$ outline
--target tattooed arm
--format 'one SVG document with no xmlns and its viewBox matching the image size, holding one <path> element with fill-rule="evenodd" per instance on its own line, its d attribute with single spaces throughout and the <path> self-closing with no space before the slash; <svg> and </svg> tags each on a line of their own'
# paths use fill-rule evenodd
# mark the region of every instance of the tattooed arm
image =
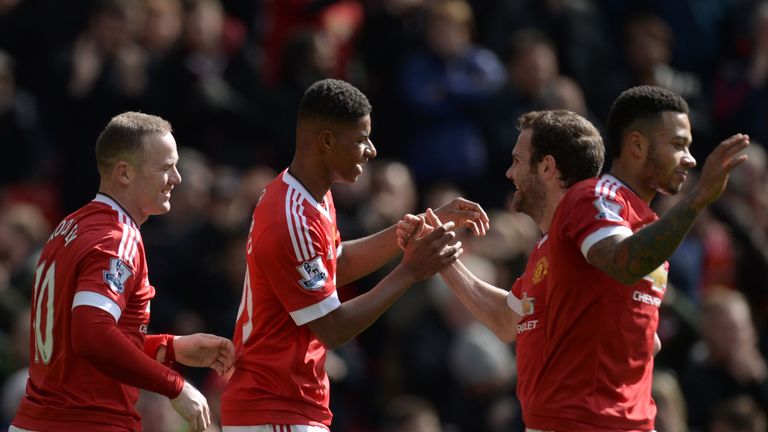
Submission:
<svg viewBox="0 0 768 432">
<path fill-rule="evenodd" d="M 623 283 L 629 285 L 649 274 L 663 263 L 673 253 L 693 224 L 701 209 L 694 208 L 692 204 L 692 196 L 687 196 L 660 219 L 629 236 L 615 235 L 599 241 L 590 248 L 587 254 L 587 261 L 604 272 Z"/>
<path fill-rule="evenodd" d="M 725 140 L 710 154 L 704 166 L 699 184 L 684 198 L 660 219 L 629 236 L 612 236 L 599 241 L 590 248 L 586 256 L 588 262 L 623 283 L 630 284 L 649 274 L 670 257 L 693 224 L 696 218 L 705 207 L 718 198 L 725 188 L 731 170 L 746 160 L 746 156 L 738 154 L 749 145 L 749 137 L 740 133 Z"/>
</svg>

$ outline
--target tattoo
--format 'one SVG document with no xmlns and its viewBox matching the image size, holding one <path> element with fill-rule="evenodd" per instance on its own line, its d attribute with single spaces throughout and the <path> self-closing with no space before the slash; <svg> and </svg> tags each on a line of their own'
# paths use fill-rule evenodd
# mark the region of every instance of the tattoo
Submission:
<svg viewBox="0 0 768 432">
<path fill-rule="evenodd" d="M 651 273 L 668 259 L 679 245 L 697 218 L 699 212 L 694 206 L 691 198 L 685 197 L 657 221 L 643 228 L 632 235 L 621 240 L 615 238 L 601 241 L 594 245 L 589 252 L 589 261 L 594 265 L 625 284 L 631 284 Z"/>
</svg>

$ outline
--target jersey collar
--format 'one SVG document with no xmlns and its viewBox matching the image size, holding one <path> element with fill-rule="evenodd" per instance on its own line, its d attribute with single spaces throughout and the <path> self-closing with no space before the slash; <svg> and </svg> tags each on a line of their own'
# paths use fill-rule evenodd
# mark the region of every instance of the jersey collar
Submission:
<svg viewBox="0 0 768 432">
<path fill-rule="evenodd" d="M 128 213 L 118 202 L 108 195 L 100 191 L 93 200 L 93 201 L 105 204 L 109 206 L 119 214 L 123 216 L 123 220 L 131 224 L 134 228 L 138 228 L 138 226 L 133 219 Z"/>
<path fill-rule="evenodd" d="M 284 169 L 282 177 L 282 181 L 299 192 L 304 198 L 307 201 L 330 221 L 331 219 L 329 211 L 326 206 L 319 203 L 297 178 L 291 175 L 288 169 Z"/>
</svg>

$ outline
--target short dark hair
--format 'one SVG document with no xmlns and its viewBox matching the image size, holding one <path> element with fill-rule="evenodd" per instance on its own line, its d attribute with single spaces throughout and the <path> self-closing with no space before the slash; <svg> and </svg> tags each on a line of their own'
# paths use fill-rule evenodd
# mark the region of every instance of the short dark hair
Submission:
<svg viewBox="0 0 768 432">
<path fill-rule="evenodd" d="M 320 119 L 338 123 L 353 123 L 372 112 L 372 108 L 370 102 L 362 92 L 354 86 L 342 80 L 330 79 L 325 79 L 316 82 L 306 90 L 301 101 L 298 114 L 299 120 L 314 119 Z"/>
<path fill-rule="evenodd" d="M 673 112 L 688 114 L 689 110 L 688 104 L 682 97 L 671 91 L 660 87 L 645 85 L 630 88 L 621 93 L 612 105 L 607 120 L 608 145 L 612 158 L 619 158 L 621 151 L 623 138 L 630 128 L 643 121 L 654 121 L 660 119 L 664 112 Z"/>
<path fill-rule="evenodd" d="M 571 186 L 577 182 L 588 178 L 595 177 L 600 173 L 604 160 L 605 150 L 602 138 L 598 130 L 585 118 L 571 111 L 565 110 L 547 110 L 545 111 L 532 111 L 521 116 L 518 120 L 518 129 L 532 129 L 531 142 L 531 156 L 530 163 L 532 168 L 547 155 L 553 156 L 566 188 Z"/>
<path fill-rule="evenodd" d="M 104 175 L 120 160 L 130 160 L 138 164 L 137 156 L 141 154 L 146 136 L 162 135 L 172 132 L 172 128 L 169 122 L 157 116 L 136 112 L 125 112 L 112 118 L 100 134 L 95 144 L 95 156 L 100 174 Z"/>
</svg>

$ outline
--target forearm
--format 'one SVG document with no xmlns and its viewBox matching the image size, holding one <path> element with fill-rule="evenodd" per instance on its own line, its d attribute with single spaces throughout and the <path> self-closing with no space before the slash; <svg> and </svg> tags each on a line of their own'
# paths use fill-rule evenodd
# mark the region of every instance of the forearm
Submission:
<svg viewBox="0 0 768 432">
<path fill-rule="evenodd" d="M 476 318 L 497 335 L 499 339 L 505 342 L 513 342 L 516 338 L 516 327 L 522 317 L 513 311 L 507 304 L 506 299 L 509 292 L 489 284 L 479 279 L 466 268 L 460 260 L 440 272 L 441 277 L 464 305 Z"/>
<path fill-rule="evenodd" d="M 396 227 L 392 226 L 375 234 L 359 239 L 344 242 L 342 254 L 337 260 L 337 286 L 342 286 L 366 276 L 381 267 L 400 253 L 396 236 Z"/>
<path fill-rule="evenodd" d="M 328 349 L 333 349 L 342 345 L 358 335 L 372 324 L 415 282 L 398 266 L 369 291 L 359 296 L 345 302 L 338 308 L 321 319 L 309 323 L 310 328 L 321 340 Z"/>
<path fill-rule="evenodd" d="M 80 306 L 73 309 L 71 335 L 72 345 L 76 353 L 86 359 L 103 374 L 121 383 L 145 389 L 173 398 L 179 394 L 184 382 L 183 378 L 176 372 L 159 363 L 133 344 L 117 327 L 112 316 L 98 308 L 87 306 Z"/>
<path fill-rule="evenodd" d="M 695 221 L 702 208 L 695 205 L 693 195 L 688 195 L 657 221 L 645 227 L 631 235 L 617 242 L 613 242 L 608 239 L 598 242 L 589 250 L 588 257 L 589 262 L 625 284 L 631 284 L 651 273 L 667 260 L 679 245 Z"/>
</svg>

